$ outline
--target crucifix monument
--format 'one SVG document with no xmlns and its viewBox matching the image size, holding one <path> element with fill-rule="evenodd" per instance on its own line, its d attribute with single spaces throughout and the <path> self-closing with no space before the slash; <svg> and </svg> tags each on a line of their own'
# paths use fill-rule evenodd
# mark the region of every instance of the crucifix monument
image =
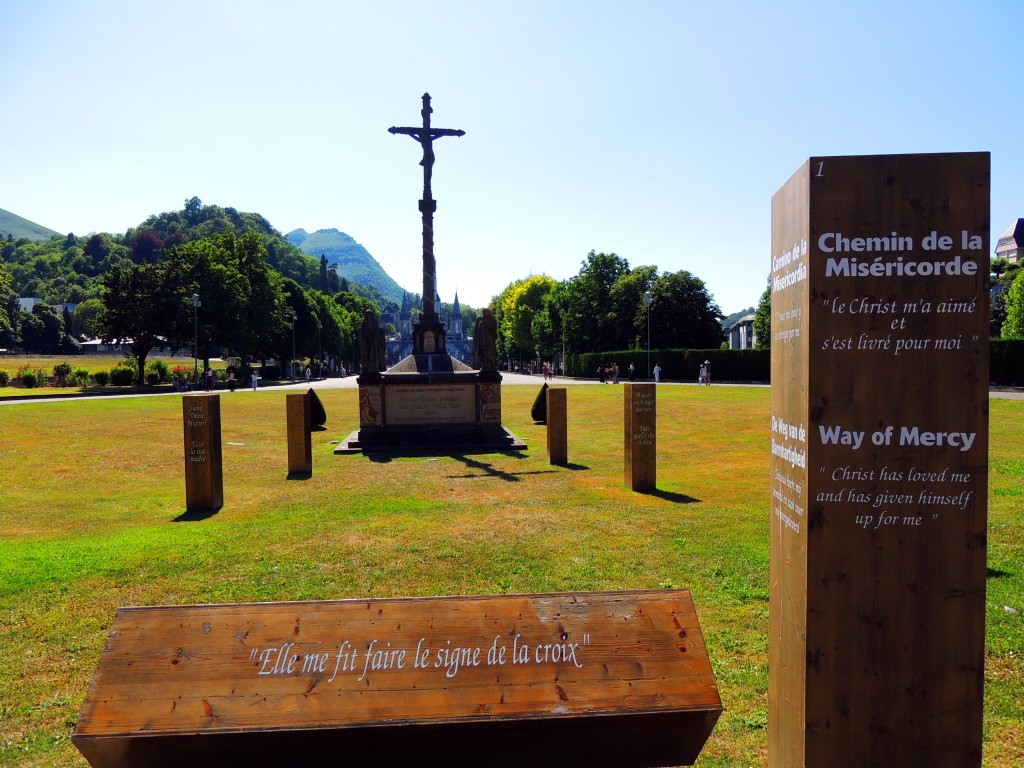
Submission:
<svg viewBox="0 0 1024 768">
<path fill-rule="evenodd" d="M 433 216 L 436 206 L 431 187 L 434 158 L 433 142 L 445 136 L 464 136 L 464 130 L 432 128 L 430 94 L 422 95 L 422 127 L 390 127 L 389 133 L 411 136 L 422 148 L 423 190 L 419 205 L 422 218 L 422 314 L 413 327 L 413 353 L 384 371 L 383 357 L 365 365 L 359 379 L 360 429 L 344 440 L 335 453 L 375 451 L 405 452 L 488 451 L 526 448 L 520 439 L 501 426 L 501 377 L 497 370 L 496 339 L 493 315 L 485 308 L 474 330 L 473 364 L 472 368 L 447 354 L 446 331 L 435 306 L 436 265 L 433 238 Z M 364 321 L 363 337 L 376 332 L 375 317 Z"/>
<path fill-rule="evenodd" d="M 422 314 L 413 331 L 413 354 L 425 354 L 446 353 L 444 330 L 439 320 L 435 306 L 436 280 L 436 265 L 433 249 L 433 215 L 436 210 L 436 202 L 432 196 L 431 182 L 434 160 L 433 141 L 446 136 L 462 137 L 466 132 L 456 129 L 438 129 L 431 126 L 431 105 L 429 92 L 422 96 L 422 114 L 423 123 L 422 127 L 389 127 L 389 133 L 409 135 L 422 146 L 423 158 L 419 163 L 423 168 L 423 195 L 419 203 L 419 209 L 422 215 L 422 256 L 423 260 L 422 293 Z"/>
</svg>

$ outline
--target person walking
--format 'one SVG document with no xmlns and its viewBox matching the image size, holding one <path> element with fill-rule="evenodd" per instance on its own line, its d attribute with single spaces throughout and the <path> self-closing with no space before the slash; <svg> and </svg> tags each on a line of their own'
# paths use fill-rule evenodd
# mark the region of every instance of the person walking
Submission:
<svg viewBox="0 0 1024 768">
<path fill-rule="evenodd" d="M 255 392 L 257 388 L 258 384 L 258 376 L 255 370 L 251 374 L 251 386 L 253 391 Z"/>
<path fill-rule="evenodd" d="M 659 364 L 655 364 L 653 371 L 654 378 L 656 383 L 660 383 L 660 377 L 662 370 Z"/>
</svg>

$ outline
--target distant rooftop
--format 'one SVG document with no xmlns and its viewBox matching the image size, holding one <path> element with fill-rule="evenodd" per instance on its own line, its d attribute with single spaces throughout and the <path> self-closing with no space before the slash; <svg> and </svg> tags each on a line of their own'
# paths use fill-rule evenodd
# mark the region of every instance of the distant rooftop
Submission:
<svg viewBox="0 0 1024 768">
<path fill-rule="evenodd" d="M 1016 263 L 1021 260 L 1022 252 L 1024 249 L 1024 218 L 1018 218 L 1002 235 L 999 239 L 995 251 L 996 258 L 1006 258 L 1009 263 Z"/>
</svg>

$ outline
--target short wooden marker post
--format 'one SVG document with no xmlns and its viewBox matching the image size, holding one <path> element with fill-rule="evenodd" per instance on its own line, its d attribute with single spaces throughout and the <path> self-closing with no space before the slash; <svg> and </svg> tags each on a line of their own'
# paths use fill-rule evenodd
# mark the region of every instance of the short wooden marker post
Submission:
<svg viewBox="0 0 1024 768">
<path fill-rule="evenodd" d="M 918 768 L 977 768 L 982 758 L 987 516 L 989 305 L 988 295 L 990 158 L 987 153 L 810 158 L 772 198 L 772 370 L 770 460 L 770 571 L 768 761 L 770 768 Z"/>
<path fill-rule="evenodd" d="M 191 512 L 204 512 L 218 510 L 223 506 L 223 481 L 220 406 L 220 396 L 216 394 L 205 394 L 201 393 L 182 396 L 184 439 L 184 470 L 186 490 L 186 511 Z"/>
<path fill-rule="evenodd" d="M 288 459 L 288 474 L 307 475 L 312 474 L 311 417 L 311 401 L 308 393 L 286 394 Z"/>
<path fill-rule="evenodd" d="M 213 765 L 225 768 L 277 765 L 393 765 L 581 768 L 597 765 L 640 767 L 693 764 L 723 710 L 692 598 L 687 589 L 636 592 L 578 593 L 129 608 L 119 608 L 71 739 L 94 768 Z"/>
<path fill-rule="evenodd" d="M 656 490 L 657 463 L 656 456 L 656 385 L 652 383 L 625 383 L 624 389 L 625 484 L 633 491 Z"/>
<path fill-rule="evenodd" d="M 546 392 L 547 449 L 550 465 L 564 465 L 568 463 L 567 454 L 567 390 L 563 388 L 548 388 Z"/>
</svg>

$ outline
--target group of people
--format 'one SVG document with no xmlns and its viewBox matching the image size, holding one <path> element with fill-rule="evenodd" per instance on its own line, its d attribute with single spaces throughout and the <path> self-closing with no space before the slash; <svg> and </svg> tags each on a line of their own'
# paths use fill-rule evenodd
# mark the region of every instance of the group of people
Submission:
<svg viewBox="0 0 1024 768">
<path fill-rule="evenodd" d="M 698 381 L 698 385 L 710 385 L 711 381 L 711 365 L 709 360 L 705 360 L 701 365 L 699 369 Z M 656 363 L 653 369 L 653 375 L 655 383 L 660 383 L 662 370 L 659 364 Z M 630 380 L 633 380 L 633 367 L 630 363 Z"/>
<path fill-rule="evenodd" d="M 620 369 L 617 363 L 610 364 L 602 364 L 598 366 L 597 371 L 598 378 L 601 383 L 610 383 L 619 384 Z M 632 380 L 632 362 L 630 365 L 630 380 Z"/>
</svg>

